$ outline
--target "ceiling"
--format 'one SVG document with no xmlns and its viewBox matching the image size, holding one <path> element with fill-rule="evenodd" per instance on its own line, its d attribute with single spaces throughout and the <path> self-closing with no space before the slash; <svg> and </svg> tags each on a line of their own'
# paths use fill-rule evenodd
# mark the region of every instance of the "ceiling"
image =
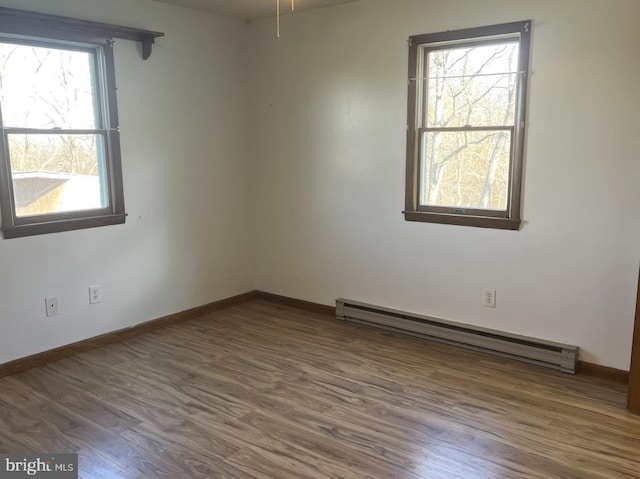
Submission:
<svg viewBox="0 0 640 479">
<path fill-rule="evenodd" d="M 219 15 L 241 19 L 249 21 L 271 16 L 275 16 L 276 10 L 276 0 L 154 0 L 159 2 L 171 4 L 199 10 L 208 11 Z M 296 11 L 300 11 L 313 9 L 353 2 L 359 0 L 295 0 L 295 5 Z M 289 0 L 281 0 L 281 13 L 285 14 L 290 12 L 291 4 Z"/>
</svg>

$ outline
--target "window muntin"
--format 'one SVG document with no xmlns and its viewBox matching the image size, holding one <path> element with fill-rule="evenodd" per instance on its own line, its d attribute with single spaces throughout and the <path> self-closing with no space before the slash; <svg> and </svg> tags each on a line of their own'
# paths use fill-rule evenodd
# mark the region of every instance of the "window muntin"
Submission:
<svg viewBox="0 0 640 479">
<path fill-rule="evenodd" d="M 0 37 L 0 110 L 2 114 L 2 129 L 0 154 L 2 161 L 2 181 L 0 193 L 5 238 L 112 224 L 123 223 L 125 218 L 119 150 L 111 43 L 100 44 L 45 40 L 12 36 Z"/>
<path fill-rule="evenodd" d="M 519 228 L 521 178 L 529 36 L 529 22 L 417 36 L 410 39 L 410 59 L 407 154 L 407 188 L 405 218 L 412 221 L 426 221 L 514 229 Z"/>
</svg>

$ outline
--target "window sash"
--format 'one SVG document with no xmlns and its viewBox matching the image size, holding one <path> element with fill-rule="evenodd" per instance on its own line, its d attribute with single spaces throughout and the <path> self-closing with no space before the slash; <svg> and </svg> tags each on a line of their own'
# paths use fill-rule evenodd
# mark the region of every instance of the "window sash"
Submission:
<svg viewBox="0 0 640 479">
<path fill-rule="evenodd" d="M 49 221 L 59 221 L 90 217 L 104 216 L 113 213 L 112 200 L 112 176 L 108 163 L 112 149 L 111 144 L 111 137 L 114 132 L 109 130 L 88 130 L 54 129 L 46 130 L 22 128 L 5 128 L 3 132 L 2 138 L 10 181 L 8 187 L 13 213 L 13 223 L 18 226 Z M 104 158 L 102 165 L 98 161 L 99 172 L 98 176 L 101 188 L 105 190 L 106 206 L 102 208 L 82 209 L 59 212 L 53 212 L 42 214 L 18 215 L 17 210 L 11 158 L 9 147 L 9 134 L 50 135 L 92 135 L 101 137 L 103 148 L 100 153 Z"/>
<path fill-rule="evenodd" d="M 506 127 L 457 127 L 435 128 L 422 128 L 418 129 L 418 140 L 419 140 L 417 165 L 419 182 L 418 186 L 419 196 L 422 197 L 424 185 L 426 178 L 425 171 L 423 171 L 423 160 L 425 153 L 423 150 L 424 143 L 422 139 L 425 133 L 432 132 L 498 132 L 505 131 L 510 133 L 509 159 L 507 204 L 505 209 L 496 209 L 467 207 L 445 206 L 431 205 L 422 203 L 420 198 L 418 199 L 417 210 L 423 212 L 450 213 L 461 215 L 469 215 L 490 217 L 505 218 L 509 217 L 510 206 L 511 202 L 511 187 L 514 158 L 513 152 L 514 148 L 514 127 L 504 126 Z"/>
<path fill-rule="evenodd" d="M 430 81 L 439 78 L 444 81 L 453 77 L 431 77 L 429 71 L 429 54 L 435 51 L 443 50 L 462 49 L 482 46 L 512 43 L 520 44 L 520 34 L 508 34 L 510 35 L 473 40 L 465 39 L 458 42 L 454 41 L 432 44 L 420 45 L 421 55 L 421 64 L 417 67 L 421 74 L 417 79 L 417 85 L 419 98 L 421 99 L 420 104 L 419 127 L 423 127 L 428 124 L 428 119 L 429 91 Z M 515 74 L 521 76 L 518 68 L 516 72 L 504 72 L 497 74 L 489 74 L 493 76 Z M 516 108 L 517 106 L 518 91 L 521 85 L 518 78 L 516 81 Z M 485 76 L 486 75 L 468 75 L 474 78 Z M 514 110 L 514 123 L 516 120 L 516 113 Z"/>
</svg>

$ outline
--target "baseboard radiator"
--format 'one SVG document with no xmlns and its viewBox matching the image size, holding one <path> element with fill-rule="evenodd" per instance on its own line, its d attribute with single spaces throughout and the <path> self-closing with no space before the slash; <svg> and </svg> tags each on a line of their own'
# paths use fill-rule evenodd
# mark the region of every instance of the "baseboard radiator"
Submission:
<svg viewBox="0 0 640 479">
<path fill-rule="evenodd" d="M 578 347 L 474 326 L 462 323 L 458 323 L 340 298 L 336 300 L 336 315 L 338 319 L 377 327 L 454 345 L 560 370 L 566 373 L 575 374 L 577 365 Z"/>
</svg>

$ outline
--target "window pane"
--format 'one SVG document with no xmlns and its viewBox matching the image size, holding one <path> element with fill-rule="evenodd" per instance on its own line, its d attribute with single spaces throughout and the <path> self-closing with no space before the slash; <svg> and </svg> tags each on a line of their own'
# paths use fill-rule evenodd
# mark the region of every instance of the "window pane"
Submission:
<svg viewBox="0 0 640 479">
<path fill-rule="evenodd" d="M 509 126 L 514 124 L 517 84 L 518 42 L 505 43 L 467 48 L 455 48 L 428 52 L 427 109 L 427 127 L 496 126 Z"/>
<path fill-rule="evenodd" d="M 17 217 L 22 216 L 69 212 L 102 208 L 107 207 L 108 202 L 103 151 L 103 137 L 99 135 L 79 135 L 9 134 L 8 139 L 16 212 Z"/>
<path fill-rule="evenodd" d="M 2 103 L 3 123 L 5 127 L 84 129 L 98 129 L 94 75 L 94 55 L 88 52 L 64 50 L 7 43 L 0 43 L 0 99 Z"/>
<path fill-rule="evenodd" d="M 473 132 L 425 132 L 422 137 L 421 178 L 421 206 L 438 206 L 460 208 L 475 208 L 497 210 L 506 210 L 508 201 L 509 167 L 511 131 L 475 131 Z"/>
</svg>

